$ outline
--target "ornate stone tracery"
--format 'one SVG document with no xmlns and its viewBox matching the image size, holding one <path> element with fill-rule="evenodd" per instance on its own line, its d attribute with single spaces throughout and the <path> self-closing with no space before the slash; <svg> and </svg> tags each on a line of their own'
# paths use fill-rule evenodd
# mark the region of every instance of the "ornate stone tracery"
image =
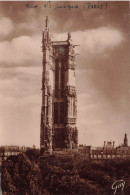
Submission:
<svg viewBox="0 0 130 195">
<path fill-rule="evenodd" d="M 76 90 L 75 86 L 66 86 L 65 90 L 65 94 L 69 96 L 74 97 L 76 96 Z"/>
<path fill-rule="evenodd" d="M 43 54 L 43 62 L 42 97 L 41 120 L 40 146 L 45 148 L 45 152 L 46 151 L 50 152 L 58 148 L 63 149 L 63 148 L 72 149 L 76 149 L 78 144 L 78 131 L 76 126 L 77 106 L 77 97 L 75 83 L 75 70 L 76 66 L 75 61 L 75 54 L 74 47 L 72 43 L 71 35 L 69 32 L 67 41 L 62 41 L 52 42 L 50 36 L 48 24 L 48 18 L 46 18 L 46 25 L 45 30 L 43 33 L 43 38 L 42 42 L 43 44 L 42 48 Z"/>
</svg>

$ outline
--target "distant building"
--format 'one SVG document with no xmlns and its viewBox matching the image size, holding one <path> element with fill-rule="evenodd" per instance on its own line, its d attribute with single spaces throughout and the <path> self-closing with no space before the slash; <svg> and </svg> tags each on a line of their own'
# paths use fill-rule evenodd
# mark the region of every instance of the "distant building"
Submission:
<svg viewBox="0 0 130 195">
<path fill-rule="evenodd" d="M 96 160 L 102 160 L 119 159 L 130 159 L 130 146 L 128 146 L 128 143 L 127 134 L 125 134 L 124 142 L 121 146 L 115 147 L 115 143 L 114 141 L 112 142 L 105 142 L 104 140 L 104 146 L 102 147 L 95 147 L 89 146 L 79 145 L 78 151 L 87 155 L 89 159 Z"/>
<path fill-rule="evenodd" d="M 113 141 L 114 142 L 109 141 L 105 142 L 107 141 L 104 141 L 104 149 L 113 149 L 115 146 L 115 142 Z"/>
<path fill-rule="evenodd" d="M 5 160 L 10 156 L 18 155 L 23 153 L 30 149 L 34 149 L 34 146 L 33 148 L 22 146 L 16 146 L 10 145 L 12 146 L 0 146 L 0 167 L 1 165 L 3 160 Z"/>
</svg>

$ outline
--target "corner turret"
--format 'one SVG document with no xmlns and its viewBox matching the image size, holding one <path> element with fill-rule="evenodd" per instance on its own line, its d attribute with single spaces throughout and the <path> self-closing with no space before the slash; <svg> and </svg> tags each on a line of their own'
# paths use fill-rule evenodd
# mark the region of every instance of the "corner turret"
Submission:
<svg viewBox="0 0 130 195">
<path fill-rule="evenodd" d="M 51 41 L 49 29 L 49 21 L 48 16 L 46 16 L 45 25 L 45 30 L 43 32 L 43 47 L 48 45 L 48 43 L 49 45 Z"/>
</svg>

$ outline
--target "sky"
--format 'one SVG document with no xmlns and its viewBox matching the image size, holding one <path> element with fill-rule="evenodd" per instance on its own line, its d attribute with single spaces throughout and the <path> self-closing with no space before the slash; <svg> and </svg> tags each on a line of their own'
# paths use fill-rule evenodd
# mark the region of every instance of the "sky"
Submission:
<svg viewBox="0 0 130 195">
<path fill-rule="evenodd" d="M 91 2 L 91 6 L 95 4 L 98 8 L 89 8 L 89 5 L 82 2 L 41 2 L 0 2 L 0 145 L 23 145 L 30 146 L 35 145 L 39 148 L 40 140 L 41 89 L 42 75 L 42 38 L 42 33 L 45 27 L 45 17 L 49 16 L 49 26 L 53 40 L 67 40 L 67 32 L 71 32 L 74 44 L 79 45 L 76 50 L 77 54 L 76 59 L 77 66 L 76 73 L 76 80 L 78 103 L 78 113 L 77 124 L 79 132 L 79 144 L 83 144 L 97 146 L 103 146 L 103 141 L 115 141 L 116 146 L 122 143 L 126 132 L 130 141 L 130 57 L 129 53 L 130 49 L 129 36 L 129 17 L 128 12 L 129 2 L 106 2 Z M 73 8 L 69 9 L 68 5 L 78 5 L 78 8 Z M 36 6 L 36 8 L 27 8 L 27 4 Z M 60 6 L 66 6 L 66 8 L 57 8 Z M 101 10 L 101 3 L 103 5 Z"/>
</svg>

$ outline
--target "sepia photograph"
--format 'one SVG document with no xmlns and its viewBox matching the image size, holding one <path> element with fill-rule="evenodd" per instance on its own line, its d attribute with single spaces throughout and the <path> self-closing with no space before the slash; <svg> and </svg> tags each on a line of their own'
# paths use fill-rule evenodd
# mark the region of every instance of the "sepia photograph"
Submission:
<svg viewBox="0 0 130 195">
<path fill-rule="evenodd" d="M 46 1 L 0 1 L 0 195 L 130 195 L 130 190 L 130 79 L 130 5 L 129 1 Z"/>
</svg>

